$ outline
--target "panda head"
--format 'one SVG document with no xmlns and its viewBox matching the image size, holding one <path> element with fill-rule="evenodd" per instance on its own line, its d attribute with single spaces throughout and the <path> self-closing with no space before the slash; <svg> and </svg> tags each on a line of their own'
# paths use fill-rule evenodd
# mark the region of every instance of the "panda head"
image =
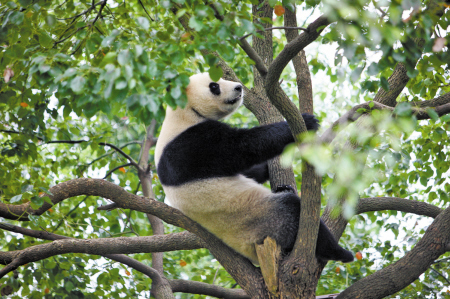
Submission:
<svg viewBox="0 0 450 299">
<path fill-rule="evenodd" d="M 187 107 L 188 109 L 192 109 L 199 117 L 216 120 L 226 117 L 232 113 L 242 104 L 243 98 L 243 86 L 239 83 L 221 79 L 216 82 L 211 79 L 208 73 L 200 73 L 190 77 L 190 81 L 186 91 L 188 100 Z"/>
</svg>

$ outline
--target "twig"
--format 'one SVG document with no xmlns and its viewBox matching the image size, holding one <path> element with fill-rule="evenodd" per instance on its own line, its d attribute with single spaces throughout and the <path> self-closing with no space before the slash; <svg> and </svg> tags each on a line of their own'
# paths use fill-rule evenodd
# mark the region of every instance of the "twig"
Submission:
<svg viewBox="0 0 450 299">
<path fill-rule="evenodd" d="M 49 141 L 43 144 L 51 144 L 62 143 L 73 144 L 77 144 L 85 142 L 87 142 L 87 140 L 57 140 L 53 141 Z"/>
<path fill-rule="evenodd" d="M 251 59 L 255 62 L 255 66 L 256 68 L 262 76 L 266 75 L 268 71 L 263 61 L 256 51 L 253 48 L 245 39 L 239 39 L 239 44 L 249 57 Z M 209 3 L 209 6 L 214 10 L 215 14 L 215 17 L 219 20 L 223 22 L 224 18 L 219 12 L 214 4 L 215 3 Z M 208 5 L 208 1 L 204 1 L 207 3 Z"/>
<path fill-rule="evenodd" d="M 106 5 L 107 4 L 107 0 L 103 0 L 105 1 L 102 1 L 99 11 L 95 18 L 91 24 L 92 27 L 101 15 L 102 11 Z"/>
<path fill-rule="evenodd" d="M 109 176 L 116 170 L 123 167 L 132 166 L 136 166 L 132 163 L 128 163 L 126 164 L 120 165 L 111 170 L 107 173 L 103 179 L 105 179 Z"/>
<path fill-rule="evenodd" d="M 93 10 L 96 6 L 104 4 L 102 3 L 107 1 L 101 1 L 95 4 L 92 4 L 89 8 L 82 12 L 74 16 L 66 18 L 58 18 L 58 20 L 67 20 L 80 17 L 81 16 L 88 13 Z"/>
<path fill-rule="evenodd" d="M 142 7 L 152 22 L 153 21 L 155 20 L 150 16 L 141 0 L 139 0 L 139 2 Z"/>
<path fill-rule="evenodd" d="M 79 31 L 80 31 L 85 28 L 89 26 L 88 25 L 84 25 L 86 26 L 83 26 L 79 28 L 70 34 L 66 38 L 62 39 L 58 40 L 60 41 L 55 41 L 54 43 L 55 47 L 56 45 L 65 41 L 71 37 Z"/>
<path fill-rule="evenodd" d="M 53 230 L 52 232 L 55 232 L 62 224 L 67 217 L 73 212 L 85 201 L 86 201 L 89 196 L 85 196 L 80 202 L 65 215 L 56 226 Z"/>
<path fill-rule="evenodd" d="M 138 167 L 138 165 L 136 161 L 134 161 L 134 159 L 124 152 L 121 149 L 114 145 L 109 143 L 103 142 L 98 143 L 101 145 L 108 146 L 114 149 L 115 150 L 127 159 L 130 163 L 132 165 L 136 167 Z"/>
<path fill-rule="evenodd" d="M 430 266 L 430 270 L 434 271 L 434 272 L 440 276 L 446 281 L 448 285 L 450 285 L 450 281 L 441 273 Z"/>
</svg>

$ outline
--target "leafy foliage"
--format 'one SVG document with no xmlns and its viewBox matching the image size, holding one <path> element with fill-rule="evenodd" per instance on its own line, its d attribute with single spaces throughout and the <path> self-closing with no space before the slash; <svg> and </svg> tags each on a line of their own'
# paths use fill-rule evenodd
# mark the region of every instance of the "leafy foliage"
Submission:
<svg viewBox="0 0 450 299">
<path fill-rule="evenodd" d="M 262 25 L 255 25 L 254 20 L 283 27 L 284 9 L 269 19 L 251 15 L 251 6 L 259 1 L 217 1 L 213 7 L 202 1 L 144 1 L 118 2 L 13 0 L 0 4 L 0 67 L 3 77 L 0 82 L 0 198 L 3 203 L 18 204 L 30 202 L 32 208 L 39 208 L 49 197 L 39 197 L 55 184 L 77 177 L 104 177 L 133 193 L 142 194 L 137 172 L 122 155 L 104 143 L 113 144 L 136 160 L 140 157 L 143 138 L 152 120 L 163 121 L 165 106 L 184 106 L 186 99 L 184 90 L 192 73 L 208 71 L 215 80 L 223 75 L 216 52 L 233 69 L 237 76 L 248 88 L 252 87 L 250 68 L 254 63 L 239 47 L 239 38 L 251 33 L 261 36 Z M 307 59 L 312 73 L 315 108 L 324 128 L 357 103 L 372 100 L 379 89 L 389 92 L 389 77 L 400 62 L 411 79 L 397 101 L 408 103 L 432 99 L 450 92 L 449 54 L 446 34 L 450 13 L 433 1 L 320 1 L 308 0 L 296 7 L 306 26 L 322 11 L 334 22 L 307 52 Z M 344 204 L 335 206 L 335 211 L 351 218 L 359 197 L 394 196 L 424 201 L 440 207 L 448 207 L 450 184 L 447 178 L 450 165 L 448 154 L 450 117 L 434 117 L 431 121 L 418 121 L 411 116 L 411 105 L 396 107 L 397 119 L 378 111 L 371 113 L 371 129 L 381 133 L 374 135 L 354 125 L 340 135 L 333 144 L 305 147 L 300 152 L 286 151 L 287 161 L 293 163 L 297 179 L 301 183 L 301 157 L 313 164 L 323 176 L 323 203 L 336 202 L 344 193 L 348 199 Z M 148 297 L 152 281 L 141 273 L 97 256 L 72 254 L 50 258 L 19 268 L 18 280 L 13 273 L 0 282 L 13 287 L 11 298 L 65 298 Z M 360 279 L 399 259 L 423 234 L 426 223 L 394 211 L 369 213 L 353 217 L 340 243 L 362 253 L 363 259 L 350 264 L 329 263 L 319 284 L 318 295 L 339 292 Z M 93 197 L 77 197 L 55 206 L 40 217 L 32 217 L 21 226 L 79 238 L 151 235 L 146 214 L 120 209 L 99 213 L 93 208 L 106 203 L 105 199 Z M 164 253 L 165 275 L 171 279 L 182 278 L 230 287 L 235 282 L 205 249 Z M 397 295 L 403 298 L 448 297 L 448 259 L 444 256 L 422 277 Z M 0 231 L 2 251 L 25 249 L 38 243 L 33 238 Z M 294 70 L 289 66 L 282 74 L 282 87 L 292 99 L 297 100 Z M 227 122 L 240 127 L 252 127 L 258 122 L 243 108 Z M 283 31 L 274 31 L 273 49 L 277 55 L 287 43 Z M 161 186 L 156 175 L 152 179 L 156 198 L 165 201 Z M 295 1 L 269 1 L 270 5 L 293 10 Z M 152 259 L 149 254 L 135 254 L 134 258 L 148 265 Z M 358 141 L 357 152 L 344 149 L 347 140 Z M 179 228 L 165 227 L 167 232 L 178 232 Z"/>
</svg>

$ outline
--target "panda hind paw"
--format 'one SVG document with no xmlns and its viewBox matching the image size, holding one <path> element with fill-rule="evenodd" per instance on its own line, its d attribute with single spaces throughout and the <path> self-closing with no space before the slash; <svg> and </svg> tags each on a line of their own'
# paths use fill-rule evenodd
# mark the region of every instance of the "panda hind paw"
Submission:
<svg viewBox="0 0 450 299">
<path fill-rule="evenodd" d="M 288 185 L 278 185 L 276 188 L 275 193 L 284 192 L 290 192 L 294 194 L 296 194 L 296 192 L 294 188 L 292 186 Z"/>
</svg>

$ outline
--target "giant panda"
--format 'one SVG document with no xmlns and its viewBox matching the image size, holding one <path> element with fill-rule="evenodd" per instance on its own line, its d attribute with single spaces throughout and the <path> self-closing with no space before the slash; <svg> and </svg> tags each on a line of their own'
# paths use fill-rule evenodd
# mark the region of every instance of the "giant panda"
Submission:
<svg viewBox="0 0 450 299">
<path fill-rule="evenodd" d="M 215 83 L 207 73 L 192 75 L 186 91 L 187 101 L 185 108 L 172 109 L 168 106 L 155 151 L 155 160 L 160 181 L 170 204 L 204 227 L 236 251 L 258 266 L 255 244 L 261 244 L 267 236 L 273 237 L 285 253 L 293 248 L 299 223 L 300 205 L 300 198 L 287 186 L 279 188 L 275 194 L 260 184 L 268 179 L 267 161 L 281 154 L 285 146 L 295 141 L 287 123 L 282 122 L 245 129 L 233 128 L 219 120 L 233 113 L 243 102 L 243 89 L 241 84 L 221 79 Z M 316 249 L 316 258 L 323 260 L 338 260 L 344 262 L 353 261 L 353 254 L 339 245 L 325 224 L 321 220 Z M 313 115 L 303 114 L 308 130 L 316 130 L 319 124 Z"/>
</svg>

